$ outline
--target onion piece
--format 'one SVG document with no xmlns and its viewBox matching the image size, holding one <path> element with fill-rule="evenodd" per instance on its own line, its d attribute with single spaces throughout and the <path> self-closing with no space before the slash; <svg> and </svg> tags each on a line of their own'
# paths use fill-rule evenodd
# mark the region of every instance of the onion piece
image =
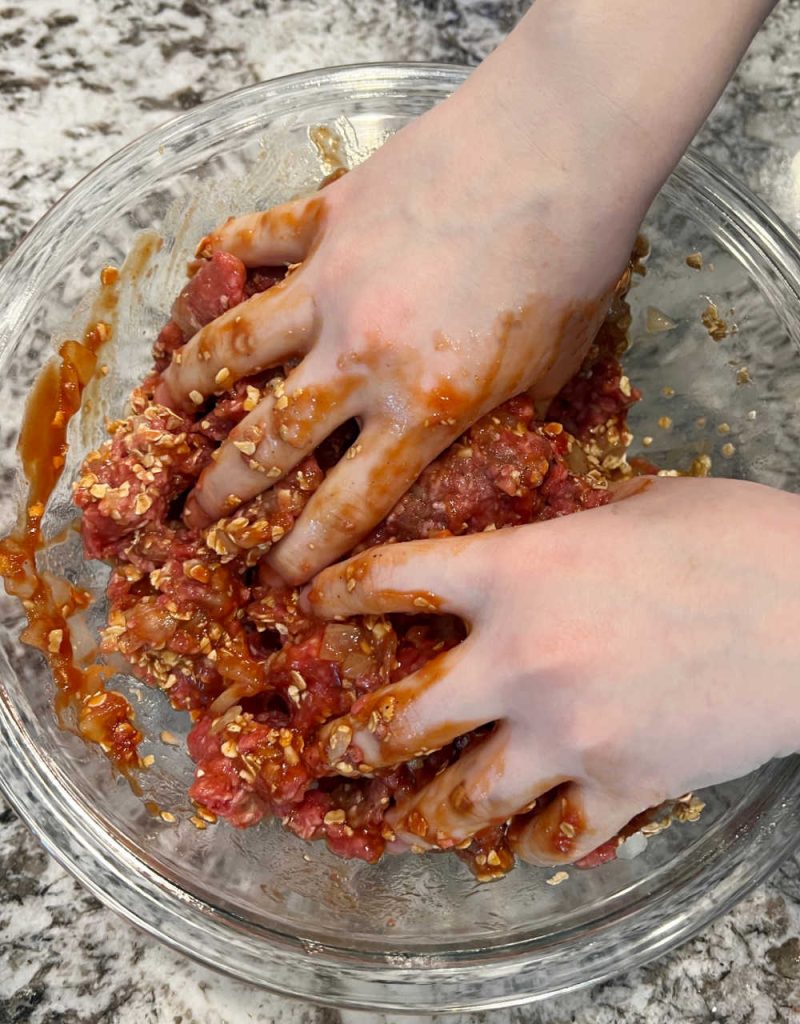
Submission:
<svg viewBox="0 0 800 1024">
<path fill-rule="evenodd" d="M 330 623 L 325 628 L 320 646 L 319 655 L 320 659 L 331 661 L 343 661 L 347 655 L 360 650 L 360 643 L 362 639 L 362 630 L 360 626 L 352 624 L 336 623 Z"/>
<path fill-rule="evenodd" d="M 376 667 L 376 660 L 374 655 L 365 653 L 361 650 L 346 654 L 342 666 L 342 673 L 344 677 L 349 680 L 353 680 L 366 675 L 373 671 Z"/>
</svg>

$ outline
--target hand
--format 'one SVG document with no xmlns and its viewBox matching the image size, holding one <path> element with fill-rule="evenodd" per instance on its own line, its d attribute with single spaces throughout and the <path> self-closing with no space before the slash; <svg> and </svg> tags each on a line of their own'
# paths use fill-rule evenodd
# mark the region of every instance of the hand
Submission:
<svg viewBox="0 0 800 1024">
<path fill-rule="evenodd" d="M 317 614 L 327 617 L 419 611 L 422 602 L 465 619 L 468 639 L 402 681 L 362 698 L 348 717 L 327 725 L 323 739 L 352 735 L 350 751 L 336 758 L 383 768 L 440 747 L 472 729 L 494 722 L 494 732 L 393 813 L 392 826 L 407 842 L 447 846 L 507 820 L 559 785 L 560 798 L 540 805 L 510 828 L 513 849 L 533 863 L 574 862 L 618 833 L 639 812 L 691 790 L 743 775 L 771 758 L 800 749 L 800 498 L 754 484 L 725 480 L 649 479 L 631 482 L 638 493 L 595 510 L 543 523 L 461 538 L 421 541 L 375 548 L 321 573 L 306 596 Z"/>
<path fill-rule="evenodd" d="M 291 534 L 267 557 L 289 582 L 302 582 L 356 544 L 384 516 L 427 463 L 482 414 L 527 387 L 544 402 L 574 372 L 599 321 L 644 212 L 719 94 L 738 57 L 775 0 L 744 0 L 732 10 L 726 0 L 675 0 L 667 12 L 659 1 L 539 0 L 507 39 L 451 98 L 408 126 L 361 166 L 313 197 L 229 222 L 209 238 L 208 251 L 229 251 L 249 265 L 300 264 L 282 284 L 229 311 L 197 333 L 165 373 L 158 400 L 190 408 L 244 376 L 289 362 L 295 366 L 284 384 L 241 422 L 202 477 L 186 508 L 189 522 L 201 527 L 277 482 L 341 423 L 355 417 L 362 434 L 312 499 Z"/>
<path fill-rule="evenodd" d="M 291 534 L 270 555 L 270 563 L 290 582 L 299 582 L 350 549 L 382 519 L 428 463 L 484 413 L 526 388 L 545 404 L 577 368 L 603 316 L 635 235 L 637 218 L 617 218 L 614 230 L 595 240 L 582 206 L 598 205 L 587 180 L 583 194 L 574 176 L 567 190 L 565 170 L 535 155 L 522 135 L 500 127 L 501 115 L 495 110 L 491 135 L 469 127 L 488 123 L 483 98 L 460 93 L 401 132 L 367 162 L 313 196 L 272 210 L 231 220 L 209 238 L 209 250 L 231 252 L 249 265 L 300 264 L 283 283 L 229 311 L 195 334 L 163 376 L 159 400 L 188 408 L 243 377 L 292 360 L 297 364 L 284 381 L 237 426 L 199 482 L 187 505 L 190 522 L 203 526 L 277 482 L 342 423 L 354 417 L 361 427 L 358 439 L 310 501 Z"/>
</svg>

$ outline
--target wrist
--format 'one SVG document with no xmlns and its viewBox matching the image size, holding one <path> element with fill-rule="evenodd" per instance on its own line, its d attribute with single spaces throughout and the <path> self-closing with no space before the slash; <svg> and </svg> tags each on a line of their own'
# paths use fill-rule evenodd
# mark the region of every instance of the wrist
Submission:
<svg viewBox="0 0 800 1024">
<path fill-rule="evenodd" d="M 488 225 L 505 213 L 520 225 L 520 234 L 541 238 L 543 234 L 569 250 L 570 270 L 581 271 L 591 262 L 604 278 L 589 289 L 594 294 L 614 281 L 623 268 L 652 197 L 619 150 L 629 129 L 614 111 L 602 110 L 590 113 L 590 101 L 577 95 L 577 89 L 568 95 L 551 85 L 546 90 L 533 88 L 533 73 L 529 71 L 523 87 L 500 63 L 486 63 L 447 101 L 434 111 L 437 120 L 430 127 L 455 156 L 454 174 L 469 179 L 470 209 L 480 209 Z"/>
<path fill-rule="evenodd" d="M 452 98 L 466 108 L 475 130 L 494 140 L 511 167 L 534 192 L 545 185 L 570 197 L 572 207 L 589 228 L 615 224 L 620 216 L 628 233 L 634 228 L 707 115 L 774 0 L 742 0 L 732 6 L 728 0 L 674 0 L 668 5 L 652 0 L 538 0 L 508 37 Z"/>
</svg>

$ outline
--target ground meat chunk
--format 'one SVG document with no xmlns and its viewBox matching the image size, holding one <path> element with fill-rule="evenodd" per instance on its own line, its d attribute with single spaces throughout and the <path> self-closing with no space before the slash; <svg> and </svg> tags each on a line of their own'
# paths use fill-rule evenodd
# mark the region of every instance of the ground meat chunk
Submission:
<svg viewBox="0 0 800 1024">
<path fill-rule="evenodd" d="M 179 329 L 185 339 L 191 338 L 199 329 L 245 299 L 246 271 L 244 264 L 234 255 L 224 252 L 216 252 L 207 261 L 201 261 L 197 271 L 184 287 L 174 302 L 171 313 L 171 320 Z"/>
<path fill-rule="evenodd" d="M 286 276 L 286 267 L 261 267 L 259 268 L 253 268 L 248 271 L 244 289 L 245 297 L 248 298 L 254 295 L 267 290 L 280 281 Z"/>
<path fill-rule="evenodd" d="M 190 431 L 190 421 L 165 407 L 153 403 L 143 394 L 134 395 L 132 415 L 112 425 L 112 438 L 86 457 L 82 472 L 74 486 L 74 502 L 83 513 L 82 532 L 86 554 L 90 557 L 108 559 L 115 556 L 126 539 L 148 523 L 163 523 L 167 518 L 171 502 L 186 490 L 209 460 L 212 448 L 203 437 Z"/>
<path fill-rule="evenodd" d="M 604 504 L 608 493 L 569 471 L 564 463 L 573 441 L 558 422 L 540 423 L 534 420 L 534 404 L 528 396 L 521 396 L 511 400 L 475 424 L 462 438 L 422 473 L 420 478 L 364 543 L 364 547 L 388 542 L 476 532 L 537 521 Z"/>
<path fill-rule="evenodd" d="M 160 332 L 154 345 L 153 351 L 155 368 L 160 372 L 170 363 L 173 354 L 186 342 L 181 328 L 173 321 L 168 321 Z"/>
</svg>

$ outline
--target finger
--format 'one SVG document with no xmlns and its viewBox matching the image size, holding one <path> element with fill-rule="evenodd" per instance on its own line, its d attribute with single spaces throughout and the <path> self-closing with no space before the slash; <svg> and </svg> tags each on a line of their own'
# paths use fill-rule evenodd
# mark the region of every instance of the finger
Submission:
<svg viewBox="0 0 800 1024">
<path fill-rule="evenodd" d="M 354 391 L 341 384 L 319 385 L 308 382 L 316 372 L 312 360 L 304 362 L 233 429 L 201 476 L 187 501 L 184 516 L 189 525 L 200 529 L 276 484 L 341 424 L 352 417 L 355 399 Z"/>
<path fill-rule="evenodd" d="M 392 509 L 437 452 L 402 442 L 386 440 L 386 430 L 382 424 L 368 422 L 353 445 L 327 476 L 323 485 L 310 501 L 290 534 L 271 554 L 271 564 L 288 581 L 294 584 L 304 583 L 320 570 L 355 547 Z"/>
<path fill-rule="evenodd" d="M 475 537 L 449 537 L 390 544 L 371 548 L 320 573 L 305 593 L 305 600 L 319 618 L 336 618 L 362 614 L 449 612 L 471 622 L 485 598 L 483 568 L 475 550 Z"/>
<path fill-rule="evenodd" d="M 422 840 L 442 848 L 451 847 L 489 826 L 501 824 L 563 781 L 563 777 L 546 777 L 544 766 L 532 769 L 530 751 L 525 751 L 524 771 L 521 767 L 520 751 L 514 751 L 512 731 L 508 725 L 501 725 L 495 732 L 466 753 L 418 793 L 391 812 L 387 819 L 400 839 L 410 843 Z"/>
<path fill-rule="evenodd" d="M 366 772 L 378 767 L 393 766 L 443 747 L 460 736 L 494 720 L 500 712 L 486 683 L 489 674 L 480 659 L 474 656 L 473 646 L 469 638 L 457 647 L 435 658 L 420 669 L 400 682 L 366 695 L 354 704 L 351 713 L 329 724 L 321 731 L 320 738 L 324 755 L 332 766 L 337 767 L 343 762 Z"/>
<path fill-rule="evenodd" d="M 256 295 L 225 313 L 203 328 L 173 356 L 172 362 L 163 373 L 156 398 L 164 404 L 180 406 L 188 410 L 200 405 L 209 394 L 226 391 L 238 380 L 306 353 L 309 349 L 314 327 L 314 304 L 298 273 L 265 292 Z"/>
<path fill-rule="evenodd" d="M 617 835 L 643 808 L 628 796 L 609 793 L 597 787 L 586 784 L 572 783 L 557 793 L 553 800 L 541 811 L 534 810 L 529 818 L 512 823 L 508 836 L 511 849 L 522 859 L 532 864 L 547 865 L 574 863 Z"/>
<path fill-rule="evenodd" d="M 283 204 L 267 210 L 230 219 L 201 243 L 201 251 L 226 251 L 235 255 L 250 267 L 298 263 L 305 259 L 322 222 L 325 198 L 317 193 L 308 197 Z"/>
</svg>

